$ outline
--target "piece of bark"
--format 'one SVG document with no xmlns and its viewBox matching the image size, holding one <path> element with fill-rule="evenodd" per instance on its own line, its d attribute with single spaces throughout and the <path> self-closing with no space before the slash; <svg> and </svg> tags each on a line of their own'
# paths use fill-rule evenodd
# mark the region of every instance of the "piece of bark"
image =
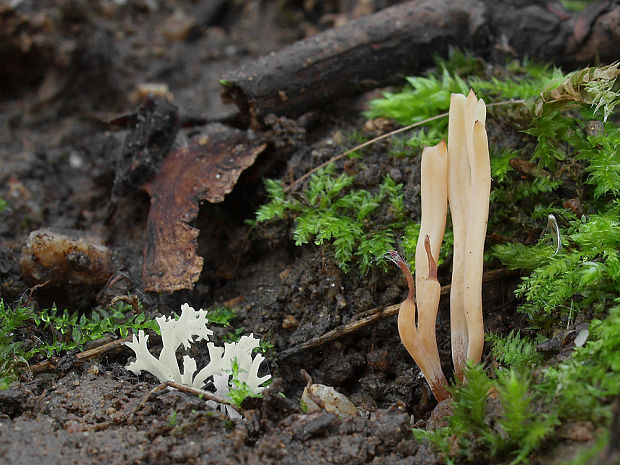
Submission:
<svg viewBox="0 0 620 465">
<path fill-rule="evenodd" d="M 600 2 L 578 14 L 570 14 L 556 1 L 523 2 L 516 0 L 493 1 L 473 0 L 415 0 L 394 6 L 301 41 L 244 65 L 223 75 L 224 98 L 234 101 L 242 111 L 249 115 L 254 126 L 260 126 L 264 117 L 271 113 L 283 116 L 295 117 L 340 98 L 357 94 L 367 89 L 396 82 L 400 76 L 417 72 L 432 64 L 434 54 L 445 54 L 450 46 L 467 48 L 483 56 L 495 53 L 512 54 L 563 63 L 586 64 L 599 57 L 610 62 L 620 56 L 620 5 L 616 2 Z"/>
<path fill-rule="evenodd" d="M 148 217 L 146 242 L 144 250 L 143 283 L 145 291 L 170 293 L 183 289 L 191 289 L 200 276 L 204 259 L 196 254 L 199 230 L 189 224 L 196 218 L 201 200 L 216 203 L 222 202 L 226 194 L 232 190 L 239 176 L 245 169 L 253 164 L 256 158 L 267 146 L 260 141 L 251 139 L 247 132 L 217 124 L 206 127 L 206 133 L 193 139 L 188 146 L 173 151 L 165 158 L 155 179 L 141 187 L 151 196 L 151 204 Z"/>
</svg>

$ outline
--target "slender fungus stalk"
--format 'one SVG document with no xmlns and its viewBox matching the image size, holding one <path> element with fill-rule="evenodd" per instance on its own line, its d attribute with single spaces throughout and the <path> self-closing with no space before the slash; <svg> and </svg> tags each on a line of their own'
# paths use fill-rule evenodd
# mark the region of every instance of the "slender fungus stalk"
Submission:
<svg viewBox="0 0 620 465">
<path fill-rule="evenodd" d="M 465 133 L 465 109 L 466 97 L 461 94 L 452 94 L 449 112 L 448 139 L 448 194 L 453 230 L 453 266 L 450 299 L 450 318 L 452 357 L 456 376 L 459 380 L 463 381 L 463 371 L 467 354 L 468 336 L 463 297 L 464 270 L 465 256 L 468 203 L 470 188 L 470 174 Z"/>
<path fill-rule="evenodd" d="M 421 179 L 420 183 L 421 209 L 420 229 L 416 248 L 415 261 L 415 275 L 418 300 L 420 296 L 420 285 L 428 277 L 429 271 L 427 265 L 427 253 L 425 249 L 425 239 L 428 235 L 432 246 L 432 256 L 438 257 L 444 235 L 447 213 L 448 177 L 448 162 L 447 147 L 444 140 L 435 146 L 424 148 L 421 158 Z"/>
<path fill-rule="evenodd" d="M 472 90 L 468 96 L 452 94 L 449 116 L 448 143 L 448 197 L 454 232 L 453 268 L 450 301 L 452 355 L 456 377 L 462 381 L 466 358 L 477 363 L 481 358 L 484 339 L 482 308 L 482 261 L 489 205 L 490 185 L 490 169 L 486 131 L 484 126 L 486 118 L 486 107 L 483 100 L 478 100 Z"/>
<path fill-rule="evenodd" d="M 470 220 L 467 233 L 464 290 L 463 295 L 468 332 L 468 338 L 467 359 L 479 364 L 482 355 L 484 340 L 484 332 L 482 306 L 482 282 L 484 245 L 488 219 L 491 178 L 487 137 L 484 125 L 479 121 L 475 121 L 473 131 L 473 141 L 474 155 L 471 161 L 472 184 L 469 216 Z"/>
</svg>

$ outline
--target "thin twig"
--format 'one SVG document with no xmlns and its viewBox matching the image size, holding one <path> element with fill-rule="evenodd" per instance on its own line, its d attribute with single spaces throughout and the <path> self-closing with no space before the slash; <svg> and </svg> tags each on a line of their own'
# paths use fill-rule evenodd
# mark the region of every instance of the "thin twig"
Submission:
<svg viewBox="0 0 620 465">
<path fill-rule="evenodd" d="M 20 299 L 20 302 L 23 298 L 27 291 L 28 293 L 28 297 L 24 302 L 24 303 L 27 307 L 32 298 L 33 293 L 40 288 L 44 287 L 49 284 L 52 280 L 46 280 L 45 282 L 41 283 L 39 283 L 35 285 L 24 293 Z"/>
<path fill-rule="evenodd" d="M 398 314 L 400 307 L 400 303 L 385 307 L 378 307 L 371 310 L 367 311 L 363 317 L 334 329 L 318 337 L 285 350 L 275 356 L 280 361 L 305 350 L 317 347 L 344 336 L 358 331 L 376 321 Z M 514 273 L 503 269 L 499 269 L 483 273 L 483 282 L 488 282 L 496 280 Z M 446 295 L 450 293 L 451 285 L 448 284 L 441 287 L 441 295 Z"/>
<path fill-rule="evenodd" d="M 398 129 L 374 138 L 356 146 L 346 151 L 315 167 L 292 183 L 283 190 L 287 192 L 315 172 L 341 158 L 367 146 L 374 144 L 374 143 L 402 132 L 406 131 L 427 123 L 431 121 L 439 119 L 448 115 L 448 113 L 443 113 Z"/>
<path fill-rule="evenodd" d="M 243 410 L 236 406 L 228 399 L 218 396 L 211 392 L 170 381 L 166 381 L 153 388 L 140 402 L 132 412 L 128 415 L 127 422 L 129 424 L 133 424 L 135 414 L 139 411 L 156 395 L 161 394 L 166 388 L 171 388 L 208 400 L 214 401 L 218 403 L 227 405 L 242 415 L 243 414 Z"/>
<path fill-rule="evenodd" d="M 370 315 L 338 327 L 316 338 L 285 350 L 275 356 L 280 361 L 305 350 L 317 347 L 346 335 L 356 332 L 374 322 L 375 321 L 397 314 L 401 304 L 396 304 L 386 307 L 377 307 L 375 312 Z"/>
<path fill-rule="evenodd" d="M 384 139 L 409 130 L 435 120 L 448 116 L 448 113 L 446 112 L 409 125 L 395 130 L 374 138 L 356 146 L 344 152 L 313 168 L 308 172 L 293 182 L 288 186 L 284 188 L 284 192 L 289 192 L 292 188 L 306 179 L 312 174 L 337 160 L 354 152 Z M 490 107 L 503 105 L 524 103 L 526 100 L 521 99 L 517 100 L 509 100 L 486 104 L 487 108 Z"/>
<path fill-rule="evenodd" d="M 170 381 L 161 384 L 171 387 L 180 391 L 200 397 L 204 399 L 213 401 L 220 404 L 224 404 L 232 408 L 238 412 L 238 413 L 243 414 L 243 410 L 232 402 L 231 400 L 217 395 L 209 391 L 204 390 L 184 385 Z"/>
<path fill-rule="evenodd" d="M 81 363 L 87 360 L 98 358 L 115 349 L 122 346 L 131 340 L 131 336 L 127 336 L 127 337 L 104 344 L 95 348 L 83 351 L 76 354 L 76 363 Z M 56 368 L 56 364 L 53 359 L 48 359 L 31 366 L 23 367 L 20 371 L 29 371 L 34 374 L 51 370 Z"/>
<path fill-rule="evenodd" d="M 152 398 L 158 393 L 162 391 L 168 387 L 166 383 L 162 383 L 151 390 L 147 394 L 131 412 L 127 417 L 127 424 L 131 426 L 134 422 L 134 417 L 146 404 Z"/>
</svg>

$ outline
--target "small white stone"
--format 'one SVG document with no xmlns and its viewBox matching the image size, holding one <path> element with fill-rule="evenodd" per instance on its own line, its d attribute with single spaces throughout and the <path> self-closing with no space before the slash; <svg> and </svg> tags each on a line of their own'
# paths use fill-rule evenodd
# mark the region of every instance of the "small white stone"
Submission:
<svg viewBox="0 0 620 465">
<path fill-rule="evenodd" d="M 69 155 L 69 164 L 71 168 L 76 169 L 82 168 L 84 166 L 84 162 L 83 160 L 76 151 L 72 151 Z"/>
<path fill-rule="evenodd" d="M 579 332 L 574 341 L 575 346 L 578 347 L 582 347 L 585 343 L 586 342 L 589 335 L 589 330 L 587 329 L 583 329 L 583 330 Z"/>
</svg>

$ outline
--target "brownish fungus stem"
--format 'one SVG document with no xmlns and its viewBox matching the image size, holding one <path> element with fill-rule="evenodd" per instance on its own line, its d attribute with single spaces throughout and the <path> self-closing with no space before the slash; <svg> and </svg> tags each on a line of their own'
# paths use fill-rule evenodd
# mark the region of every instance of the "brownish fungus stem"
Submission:
<svg viewBox="0 0 620 465">
<path fill-rule="evenodd" d="M 420 368 L 438 402 L 450 397 L 446 389 L 447 382 L 441 368 L 439 356 L 437 348 L 435 332 L 435 322 L 441 288 L 436 278 L 437 273 L 436 262 L 432 256 L 429 237 L 426 235 L 424 242 L 427 246 L 429 267 L 432 271 L 423 284 L 421 289 L 425 297 L 420 300 L 418 306 L 418 322 L 416 326 L 416 306 L 414 300 L 414 281 L 408 266 L 394 250 L 389 252 L 391 258 L 399 267 L 407 280 L 409 291 L 407 299 L 401 303 L 398 316 L 398 324 L 399 334 L 404 345 L 408 352 Z"/>
</svg>

